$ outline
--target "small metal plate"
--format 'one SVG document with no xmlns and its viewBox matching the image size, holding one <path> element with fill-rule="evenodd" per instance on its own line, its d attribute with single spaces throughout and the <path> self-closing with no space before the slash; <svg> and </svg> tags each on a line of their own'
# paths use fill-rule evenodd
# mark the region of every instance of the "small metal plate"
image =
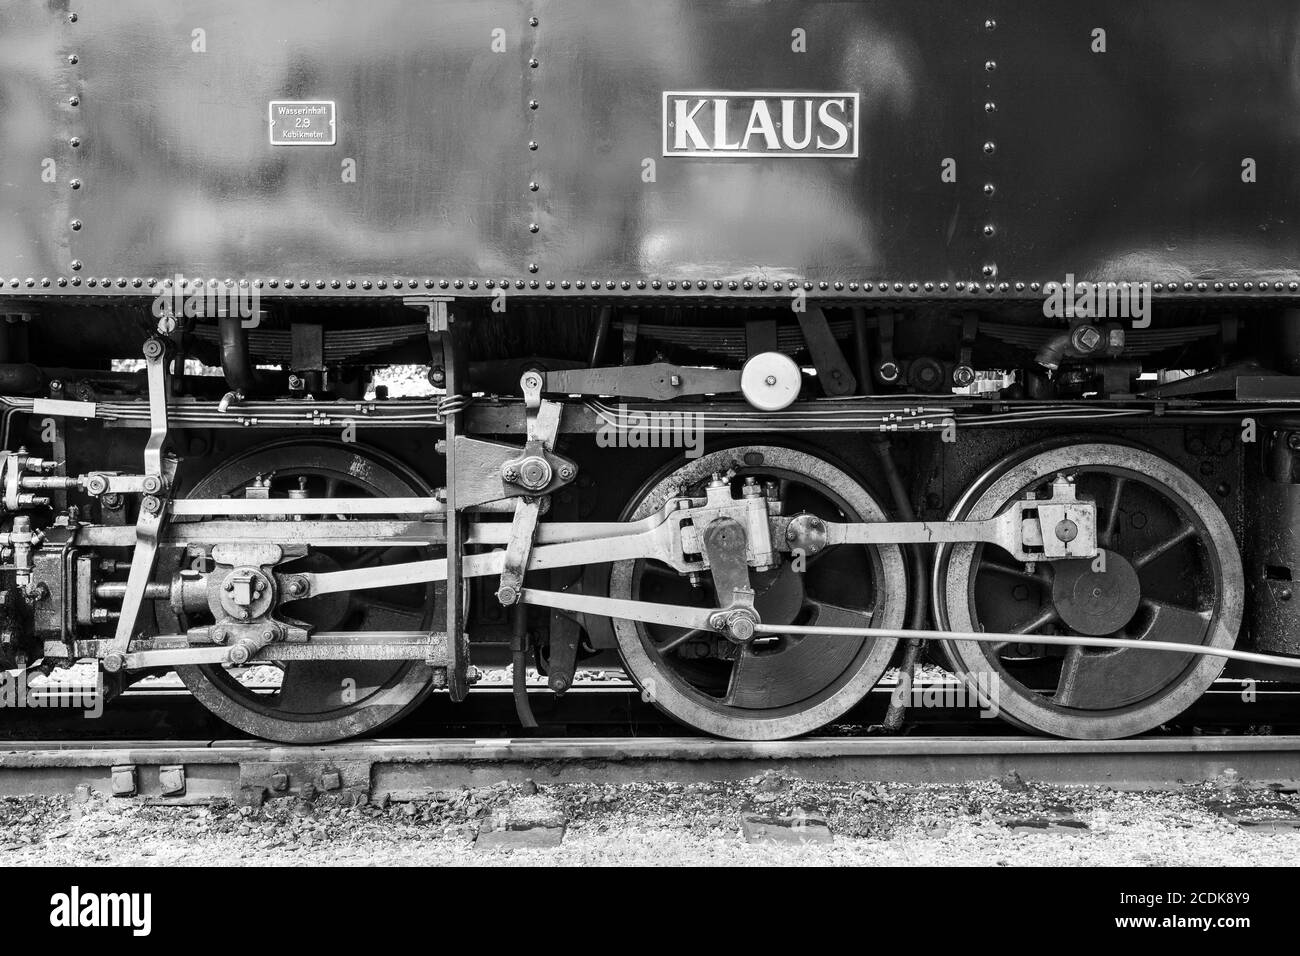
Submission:
<svg viewBox="0 0 1300 956">
<path fill-rule="evenodd" d="M 336 110 L 334 101 L 271 101 L 269 105 L 269 132 L 271 145 L 284 146 L 323 146 L 334 145 L 336 141 Z"/>
</svg>

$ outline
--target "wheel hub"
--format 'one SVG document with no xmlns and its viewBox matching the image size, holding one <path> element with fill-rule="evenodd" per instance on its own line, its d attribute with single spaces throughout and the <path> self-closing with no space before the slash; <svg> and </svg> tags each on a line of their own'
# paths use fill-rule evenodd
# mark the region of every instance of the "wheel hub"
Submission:
<svg viewBox="0 0 1300 956">
<path fill-rule="evenodd" d="M 1141 588 L 1137 572 L 1127 559 L 1113 551 L 1103 550 L 1104 564 L 1092 559 L 1071 560 L 1056 562 L 1053 569 L 1052 600 L 1063 622 L 1072 629 L 1084 635 L 1099 636 L 1110 634 L 1120 630 L 1132 619 L 1140 604 Z"/>
</svg>

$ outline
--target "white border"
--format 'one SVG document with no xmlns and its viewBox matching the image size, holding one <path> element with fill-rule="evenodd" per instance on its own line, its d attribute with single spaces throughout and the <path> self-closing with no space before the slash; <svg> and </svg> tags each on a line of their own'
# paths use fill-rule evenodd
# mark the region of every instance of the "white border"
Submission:
<svg viewBox="0 0 1300 956">
<path fill-rule="evenodd" d="M 859 159 L 860 125 L 859 93 L 846 91 L 830 92 L 788 91 L 688 91 L 666 90 L 662 93 L 661 123 L 662 129 L 662 158 L 681 157 L 749 158 L 767 157 L 776 158 Z M 752 98 L 791 97 L 810 97 L 820 99 L 844 98 L 852 100 L 853 153 L 836 152 L 832 153 L 772 151 L 703 150 L 670 151 L 668 146 L 669 130 L 668 104 L 670 96 L 681 97 L 748 97 Z"/>
<path fill-rule="evenodd" d="M 306 101 L 290 100 L 273 100 L 268 103 L 268 137 L 271 146 L 332 146 L 337 144 L 337 110 L 335 101 L 313 100 Z M 328 141 L 299 141 L 291 142 L 275 140 L 274 135 L 275 114 L 273 109 L 278 105 L 310 106 L 319 105 L 329 106 L 330 110 L 330 137 Z"/>
</svg>

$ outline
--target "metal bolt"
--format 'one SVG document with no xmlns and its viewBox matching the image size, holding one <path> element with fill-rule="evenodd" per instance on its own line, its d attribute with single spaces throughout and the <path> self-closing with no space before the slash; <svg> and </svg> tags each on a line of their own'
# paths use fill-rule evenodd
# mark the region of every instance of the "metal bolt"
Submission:
<svg viewBox="0 0 1300 956">
<path fill-rule="evenodd" d="M 289 778 L 286 772 L 280 771 L 276 771 L 271 776 L 271 787 L 274 792 L 286 792 L 289 788 Z"/>
<path fill-rule="evenodd" d="M 225 643 L 228 637 L 227 632 L 222 628 L 215 628 L 211 633 L 212 642 L 219 645 Z"/>
<path fill-rule="evenodd" d="M 513 586 L 503 585 L 496 591 L 496 596 L 499 602 L 504 606 L 511 606 L 517 603 L 518 599 L 518 592 Z"/>
<path fill-rule="evenodd" d="M 502 475 L 504 481 L 514 483 L 518 478 L 518 470 L 513 466 L 508 465 L 503 468 Z"/>
<path fill-rule="evenodd" d="M 161 509 L 161 500 L 157 497 L 153 495 L 147 495 L 142 500 L 142 507 L 145 512 L 152 515 L 159 513 Z"/>
<path fill-rule="evenodd" d="M 162 481 L 160 475 L 146 475 L 143 480 L 142 485 L 145 492 L 152 495 L 161 491 L 162 487 Z"/>
<path fill-rule="evenodd" d="M 569 465 L 561 466 L 559 473 L 561 478 L 566 481 L 571 480 L 574 476 L 576 472 L 575 468 Z"/>
</svg>

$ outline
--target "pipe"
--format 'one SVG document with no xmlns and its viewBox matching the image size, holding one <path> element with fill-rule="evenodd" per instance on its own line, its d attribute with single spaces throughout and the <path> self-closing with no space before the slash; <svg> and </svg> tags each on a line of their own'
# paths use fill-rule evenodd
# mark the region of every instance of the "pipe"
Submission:
<svg viewBox="0 0 1300 956">
<path fill-rule="evenodd" d="M 250 392 L 254 390 L 256 382 L 256 372 L 250 355 L 247 337 L 247 331 L 239 317 L 236 315 L 219 317 L 221 365 L 227 381 L 233 390 Z"/>
<path fill-rule="evenodd" d="M 529 729 L 538 728 L 538 723 L 533 713 L 527 692 L 526 652 L 528 641 L 526 626 L 526 607 L 521 603 L 514 606 L 512 621 L 513 626 L 510 646 L 512 654 L 512 691 L 517 714 L 522 727 Z"/>
<path fill-rule="evenodd" d="M 914 678 L 915 668 L 924 641 L 917 638 L 907 638 L 900 667 L 900 686 L 891 699 L 882 726 L 887 733 L 895 733 L 901 728 Z M 910 630 L 918 630 L 925 624 L 926 608 L 926 556 L 919 545 L 903 545 L 910 569 L 909 607 L 907 625 Z M 903 521 L 914 521 L 916 516 L 893 454 L 889 438 L 875 435 L 873 446 L 879 458 L 897 512 Z M 874 390 L 865 310 L 860 307 L 853 309 L 855 356 L 861 394 L 870 395 Z"/>
</svg>

